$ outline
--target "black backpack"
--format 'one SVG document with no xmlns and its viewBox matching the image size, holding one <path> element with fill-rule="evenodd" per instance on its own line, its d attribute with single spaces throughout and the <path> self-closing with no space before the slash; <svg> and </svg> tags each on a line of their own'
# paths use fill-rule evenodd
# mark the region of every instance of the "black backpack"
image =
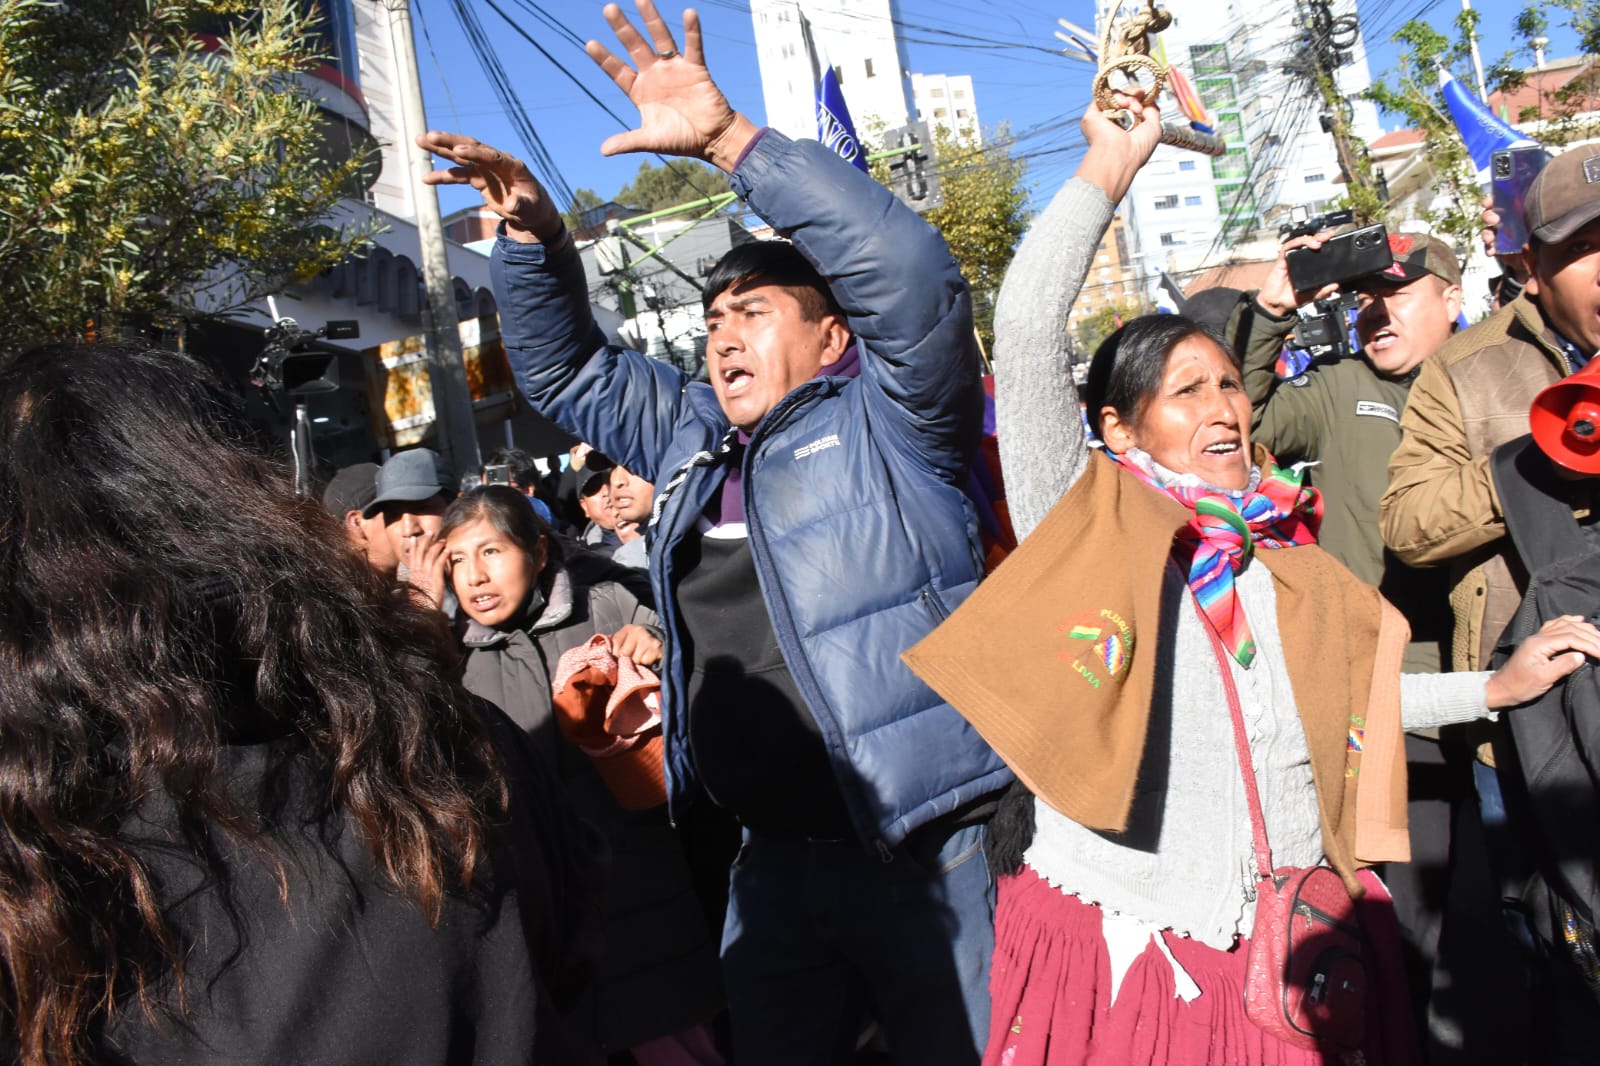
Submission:
<svg viewBox="0 0 1600 1066">
<path fill-rule="evenodd" d="M 1595 920 L 1600 911 L 1600 672 L 1589 662 L 1533 703 L 1504 715 L 1514 757 L 1496 759 L 1508 810 L 1534 866 L 1516 893 L 1526 908 L 1534 932 L 1554 954 L 1572 961 L 1592 990 L 1600 991 L 1600 954 L 1596 951 Z M 1530 579 L 1519 609 L 1499 640 L 1490 666 L 1500 667 L 1523 639 L 1554 617 L 1576 614 L 1600 622 L 1600 529 L 1578 524 L 1553 466 L 1527 435 L 1495 449 L 1490 467 L 1512 542 Z"/>
</svg>

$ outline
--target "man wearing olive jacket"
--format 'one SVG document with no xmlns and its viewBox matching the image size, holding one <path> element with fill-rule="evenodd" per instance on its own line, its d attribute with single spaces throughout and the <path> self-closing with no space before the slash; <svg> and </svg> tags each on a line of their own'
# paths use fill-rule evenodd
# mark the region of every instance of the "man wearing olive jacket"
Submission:
<svg viewBox="0 0 1600 1066">
<path fill-rule="evenodd" d="M 1385 549 L 1378 524 L 1378 502 L 1388 484 L 1388 460 L 1400 441 L 1400 419 L 1421 363 L 1450 340 L 1461 305 L 1461 275 L 1454 251 L 1429 235 L 1391 234 L 1392 268 L 1351 282 L 1360 304 L 1355 327 L 1362 351 L 1351 358 L 1315 363 L 1299 376 L 1280 382 L 1274 368 L 1282 345 L 1296 324 L 1295 307 L 1332 292 L 1295 293 L 1290 286 L 1283 253 L 1256 297 L 1244 306 L 1242 350 L 1246 388 L 1254 407 L 1252 439 L 1265 445 L 1281 463 L 1315 462 L 1311 480 L 1323 495 L 1325 512 L 1318 542 L 1363 580 L 1381 588 L 1410 621 L 1414 637 L 1405 662 L 1409 671 L 1427 672 L 1440 670 L 1444 586 L 1396 561 Z M 1318 238 L 1304 238 L 1284 247 L 1320 246 Z"/>
</svg>

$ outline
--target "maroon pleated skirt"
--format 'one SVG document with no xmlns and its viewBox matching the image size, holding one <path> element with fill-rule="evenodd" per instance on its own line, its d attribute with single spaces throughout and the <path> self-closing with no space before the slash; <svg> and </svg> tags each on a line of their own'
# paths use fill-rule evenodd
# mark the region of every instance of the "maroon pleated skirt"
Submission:
<svg viewBox="0 0 1600 1066">
<path fill-rule="evenodd" d="M 1153 943 L 1133 962 L 1112 1002 L 1112 980 L 1100 909 L 1054 888 L 1028 866 L 1018 874 L 999 880 L 996 912 L 996 944 L 991 973 L 992 1024 L 982 1066 L 1341 1066 L 1355 1060 L 1371 1066 L 1412 1066 L 1420 1060 L 1403 977 L 1398 927 L 1386 892 L 1376 878 L 1362 872 L 1369 891 L 1361 913 L 1369 956 L 1368 1044 L 1355 1057 L 1300 1049 L 1266 1034 L 1245 1016 L 1243 997 L 1247 940 L 1226 952 L 1171 933 L 1162 934 L 1171 953 L 1202 991 L 1189 1003 L 1177 998 L 1171 965 Z"/>
</svg>

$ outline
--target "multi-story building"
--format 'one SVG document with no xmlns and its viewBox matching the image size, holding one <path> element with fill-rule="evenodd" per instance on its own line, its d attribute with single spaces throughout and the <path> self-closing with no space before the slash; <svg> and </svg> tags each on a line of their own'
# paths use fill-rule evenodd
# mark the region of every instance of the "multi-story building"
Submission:
<svg viewBox="0 0 1600 1066">
<path fill-rule="evenodd" d="M 858 134 L 865 138 L 872 128 L 890 129 L 905 125 L 913 111 L 905 47 L 894 26 L 900 20 L 898 0 L 804 0 L 751 0 L 750 6 L 768 126 L 795 138 L 817 138 L 815 91 L 811 62 L 803 35 L 801 14 L 809 24 L 820 60 L 834 67 Z"/>
<path fill-rule="evenodd" d="M 1113 218 L 1112 224 L 1101 240 L 1078 297 L 1070 310 L 1067 323 L 1069 336 L 1076 338 L 1078 326 L 1082 321 L 1107 307 L 1127 308 L 1138 303 L 1140 290 L 1139 260 L 1132 258 L 1127 246 L 1127 232 L 1123 215 L 1119 212 Z"/>
<path fill-rule="evenodd" d="M 956 140 L 981 141 L 981 130 L 972 79 L 966 75 L 920 74 L 910 74 L 916 120 L 929 123 L 931 129 L 941 129 Z"/>
<path fill-rule="evenodd" d="M 1331 137 L 1321 128 L 1322 105 L 1310 78 L 1289 73 L 1288 67 L 1303 60 L 1306 10 L 1292 5 L 1247 6 L 1239 0 L 1195 0 L 1171 7 L 1174 23 L 1161 37 L 1168 60 L 1188 73 L 1229 148 L 1216 159 L 1164 145 L 1137 177 L 1125 203 L 1134 254 L 1142 255 L 1146 274 L 1193 272 L 1226 257 L 1230 249 L 1264 226 L 1272 226 L 1297 205 L 1318 211 L 1343 195 L 1340 167 Z M 1357 34 L 1348 50 L 1350 62 L 1337 70 L 1336 78 L 1356 140 L 1364 142 L 1379 134 L 1376 105 L 1356 98 L 1371 82 L 1364 44 Z M 1332 0 L 1330 16 L 1355 15 L 1355 0 Z M 1163 102 L 1164 119 L 1183 122 L 1169 96 Z"/>
</svg>

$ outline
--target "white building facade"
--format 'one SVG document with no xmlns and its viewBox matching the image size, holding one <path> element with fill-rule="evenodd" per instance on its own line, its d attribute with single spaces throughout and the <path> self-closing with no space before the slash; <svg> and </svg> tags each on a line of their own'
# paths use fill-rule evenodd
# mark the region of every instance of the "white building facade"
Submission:
<svg viewBox="0 0 1600 1066">
<path fill-rule="evenodd" d="M 795 138 L 817 139 L 815 92 L 812 68 L 801 29 L 801 12 L 810 25 L 820 61 L 834 66 L 857 133 L 863 137 L 875 126 L 888 129 L 906 125 L 914 112 L 904 44 L 894 30 L 899 17 L 899 0 L 806 0 L 803 5 L 793 0 L 751 0 L 750 6 L 768 126 Z"/>
<path fill-rule="evenodd" d="M 941 129 L 957 140 L 981 140 L 981 130 L 972 78 L 966 75 L 920 74 L 910 74 L 916 120 L 928 123 L 931 129 Z"/>
<path fill-rule="evenodd" d="M 1193 0 L 1172 7 L 1174 24 L 1161 35 L 1168 60 L 1188 73 L 1229 148 L 1224 156 L 1213 158 L 1163 145 L 1135 180 L 1125 203 L 1133 253 L 1152 285 L 1161 271 L 1188 273 L 1226 259 L 1228 251 L 1264 227 L 1273 227 L 1298 205 L 1320 212 L 1345 194 L 1332 136 L 1323 131 L 1319 117 L 1323 109 L 1312 83 L 1285 70 L 1303 51 L 1305 9 L 1290 5 L 1247 5 L 1240 0 Z M 1351 60 L 1336 75 L 1356 141 L 1367 142 L 1380 134 L 1376 105 L 1355 97 L 1371 83 L 1364 42 L 1358 35 L 1349 51 Z M 1332 0 L 1332 16 L 1357 14 L 1354 0 Z M 1163 99 L 1163 119 L 1184 122 L 1168 94 Z"/>
</svg>

